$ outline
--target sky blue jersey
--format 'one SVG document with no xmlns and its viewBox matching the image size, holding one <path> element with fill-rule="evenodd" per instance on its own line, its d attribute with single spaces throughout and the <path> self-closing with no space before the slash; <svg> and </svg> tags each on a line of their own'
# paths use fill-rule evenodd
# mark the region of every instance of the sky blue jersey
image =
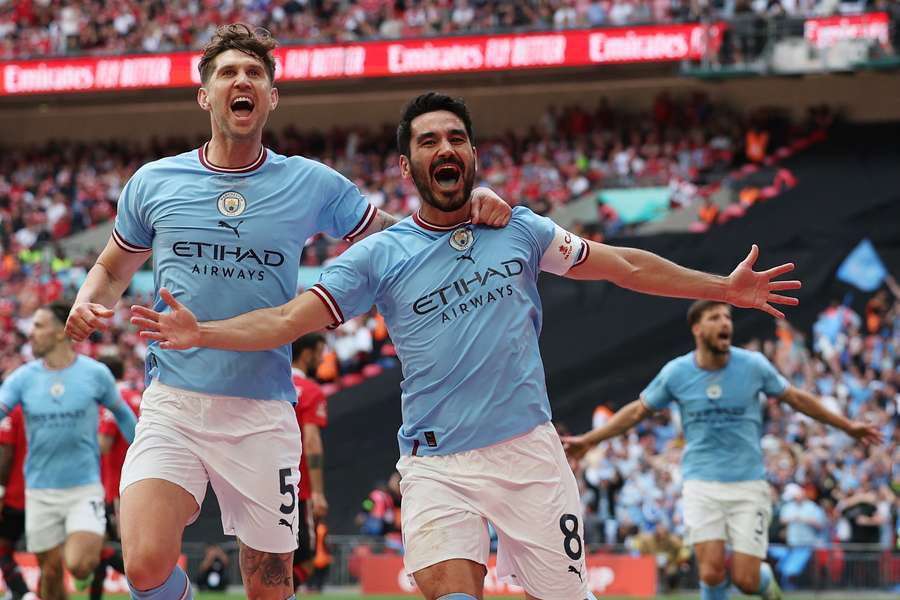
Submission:
<svg viewBox="0 0 900 600">
<path fill-rule="evenodd" d="M 137 171 L 121 192 L 113 237 L 122 250 L 136 253 L 152 248 L 155 288 L 166 287 L 202 321 L 219 320 L 257 309 L 285 304 L 296 295 L 299 260 L 306 239 L 320 232 L 352 241 L 370 225 L 377 211 L 350 181 L 323 164 L 298 156 L 286 157 L 262 148 L 256 162 L 242 169 L 222 169 L 209 164 L 204 148 L 149 163 Z M 174 387 L 217 395 L 295 401 L 296 395 L 291 379 L 289 344 L 269 351 L 238 352 L 201 348 L 179 351 L 161 351 L 155 342 L 150 345 L 147 361 L 147 376 Z M 159 311 L 168 309 L 157 293 L 153 307 Z"/>
<path fill-rule="evenodd" d="M 538 273 L 543 269 L 559 273 L 587 257 L 587 245 L 529 209 L 515 207 L 507 227 L 496 229 L 466 224 L 447 228 L 430 225 L 414 215 L 350 248 L 323 271 L 320 282 L 312 289 L 331 311 L 336 324 L 368 310 L 374 303 L 384 318 L 402 365 L 402 424 L 398 435 L 401 454 L 440 455 L 480 448 L 523 434 L 551 418 L 538 340 L 543 316 L 537 286 Z"/>
<path fill-rule="evenodd" d="M 683 460 L 683 476 L 685 480 L 696 480 L 726 482 L 762 480 L 765 476 L 760 440 L 762 433 L 762 419 L 761 394 L 778 397 L 785 393 L 789 384 L 766 358 L 760 353 L 732 347 L 727 365 L 722 370 L 703 370 L 696 364 L 694 352 L 675 358 L 667 364 L 641 394 L 642 401 L 652 410 L 659 410 L 675 402 L 680 410 L 686 445 Z"/>
<path fill-rule="evenodd" d="M 99 406 L 103 405 L 112 411 L 123 435 L 129 441 L 133 440 L 136 418 L 121 398 L 112 375 L 106 366 L 86 356 L 79 355 L 71 365 L 62 369 L 48 369 L 41 360 L 32 361 L 16 369 L 0 387 L 0 410 L 8 413 L 18 404 L 22 403 L 28 448 L 24 469 L 27 489 L 46 488 L 61 489 L 100 482 L 98 435 Z"/>
</svg>

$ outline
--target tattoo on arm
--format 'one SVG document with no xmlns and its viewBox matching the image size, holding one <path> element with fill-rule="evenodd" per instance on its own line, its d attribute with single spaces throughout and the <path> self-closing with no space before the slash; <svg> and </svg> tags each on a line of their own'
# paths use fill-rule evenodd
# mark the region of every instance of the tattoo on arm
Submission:
<svg viewBox="0 0 900 600">
<path fill-rule="evenodd" d="M 307 457 L 308 465 L 308 469 L 322 469 L 324 465 L 324 459 L 323 454 L 311 454 Z"/>
<path fill-rule="evenodd" d="M 292 573 L 292 559 L 293 553 L 269 553 L 252 549 L 241 541 L 240 546 L 240 568 L 246 587 L 251 589 L 257 586 L 270 587 L 286 587 L 289 591 L 288 595 L 293 592 Z"/>
<path fill-rule="evenodd" d="M 354 239 L 354 243 L 371 235 L 387 229 L 399 221 L 394 216 L 379 209 L 372 222 L 367 229 Z"/>
</svg>

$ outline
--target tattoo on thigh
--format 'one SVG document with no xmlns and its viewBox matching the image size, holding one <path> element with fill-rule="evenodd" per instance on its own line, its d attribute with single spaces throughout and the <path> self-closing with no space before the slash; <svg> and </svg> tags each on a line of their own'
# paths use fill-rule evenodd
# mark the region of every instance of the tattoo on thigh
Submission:
<svg viewBox="0 0 900 600">
<path fill-rule="evenodd" d="M 254 578 L 263 585 L 269 587 L 292 587 L 292 553 L 284 553 L 280 554 L 257 551 L 241 543 L 240 548 L 240 565 L 242 574 L 246 582 Z"/>
</svg>

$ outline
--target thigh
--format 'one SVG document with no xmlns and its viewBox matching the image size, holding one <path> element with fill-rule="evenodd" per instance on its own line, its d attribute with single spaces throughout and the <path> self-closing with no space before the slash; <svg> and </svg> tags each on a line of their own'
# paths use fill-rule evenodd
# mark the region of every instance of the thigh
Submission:
<svg viewBox="0 0 900 600">
<path fill-rule="evenodd" d="M 705 574 L 724 574 L 726 555 L 726 549 L 724 540 L 712 540 L 695 543 L 693 548 L 702 579 Z"/>
<path fill-rule="evenodd" d="M 283 600 L 294 595 L 292 567 L 292 552 L 282 553 L 273 553 L 261 551 L 251 547 L 239 539 L 240 555 L 240 569 L 247 597 L 251 600 Z"/>
<path fill-rule="evenodd" d="M 25 529 L 26 537 L 26 545 L 29 552 L 42 553 L 50 551 L 63 543 L 66 537 L 65 524 L 66 514 L 65 507 L 54 501 L 54 494 L 60 490 L 29 490 L 26 494 Z"/>
<path fill-rule="evenodd" d="M 188 521 L 199 509 L 193 495 L 174 483 L 160 479 L 145 479 L 128 486 L 122 495 L 120 507 L 120 531 L 124 554 L 134 551 L 143 557 L 164 555 L 173 564 L 177 561 L 180 551 L 183 531 Z"/>
<path fill-rule="evenodd" d="M 417 586 L 426 600 L 434 600 L 448 594 L 457 593 L 469 594 L 480 600 L 483 596 L 484 579 L 486 574 L 486 568 L 484 564 L 464 559 L 451 559 L 437 563 L 413 573 L 413 577 Z"/>
<path fill-rule="evenodd" d="M 106 520 L 105 505 L 103 499 L 103 488 L 99 485 L 94 486 L 84 486 L 71 490 L 67 502 L 68 506 L 65 525 L 67 537 L 76 532 L 85 532 L 102 537 L 106 529 Z"/>
<path fill-rule="evenodd" d="M 63 565 L 63 546 L 59 545 L 45 551 L 38 552 L 35 554 L 39 567 L 43 573 L 50 573 L 62 575 Z"/>
<path fill-rule="evenodd" d="M 761 481 L 741 484 L 740 490 L 735 492 L 735 499 L 730 502 L 726 520 L 727 538 L 734 552 L 741 553 L 762 559 L 766 557 L 768 545 L 768 529 L 770 524 L 772 512 L 768 483 Z"/>
<path fill-rule="evenodd" d="M 715 485 L 709 482 L 689 481 L 684 484 L 683 495 L 683 511 L 688 540 L 690 544 L 696 545 L 702 542 L 715 541 L 725 541 L 727 537 L 726 523 L 727 511 L 726 504 L 717 491 Z"/>
</svg>

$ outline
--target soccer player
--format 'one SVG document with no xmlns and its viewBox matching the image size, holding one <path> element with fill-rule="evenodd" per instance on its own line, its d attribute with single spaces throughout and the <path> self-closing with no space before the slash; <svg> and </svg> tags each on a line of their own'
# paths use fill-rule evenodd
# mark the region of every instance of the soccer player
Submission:
<svg viewBox="0 0 900 600">
<path fill-rule="evenodd" d="M 27 448 L 27 442 L 23 420 L 21 406 L 18 406 L 0 422 L 0 506 L 0 569 L 7 587 L 11 593 L 14 600 L 19 600 L 31 594 L 14 558 L 14 551 L 25 530 L 25 485 L 23 469 Z"/>
<path fill-rule="evenodd" d="M 654 412 L 676 403 L 680 409 L 686 445 L 683 457 L 683 500 L 685 524 L 699 564 L 702 600 L 727 600 L 729 585 L 725 570 L 726 541 L 733 549 L 731 580 L 743 593 L 772 600 L 781 598 L 781 592 L 766 559 L 772 499 L 766 480 L 760 440 L 762 433 L 761 396 L 773 396 L 814 419 L 840 429 L 866 444 L 880 442 L 881 436 L 876 427 L 848 419 L 827 409 L 813 395 L 788 383 L 762 354 L 731 346 L 733 329 L 730 306 L 716 301 L 697 301 L 688 310 L 688 324 L 695 341 L 695 350 L 668 362 L 637 399 L 621 409 L 604 425 L 585 434 L 563 440 L 567 452 L 578 459 L 599 442 L 620 435 Z"/>
<path fill-rule="evenodd" d="M 305 583 L 314 570 L 313 562 L 316 550 L 316 524 L 327 515 L 328 506 L 324 490 L 324 480 L 323 476 L 324 460 L 323 448 L 320 429 L 327 426 L 327 400 L 318 384 L 311 378 L 320 364 L 325 346 L 325 339 L 321 334 L 311 333 L 296 339 L 292 344 L 292 372 L 294 385 L 297 390 L 298 397 L 295 409 L 299 426 L 301 430 L 302 450 L 300 465 L 299 495 L 297 528 L 298 548 L 294 556 L 294 586 Z"/>
<path fill-rule="evenodd" d="M 274 40 L 264 31 L 237 24 L 221 27 L 205 48 L 199 66 L 201 82 L 196 101 L 210 115 L 211 139 L 199 149 L 145 164 L 128 180 L 119 198 L 114 232 L 78 293 L 66 330 L 77 342 L 105 324 L 136 270 L 153 254 L 155 287 L 173 287 L 207 319 L 223 318 L 249 310 L 282 304 L 296 294 L 300 254 L 306 239 L 320 232 L 354 241 L 391 225 L 395 220 L 368 203 L 351 182 L 327 166 L 299 156 L 285 157 L 263 147 L 261 139 L 267 117 L 278 106 L 279 92 L 274 86 Z M 141 424 L 123 467 L 120 525 L 127 574 L 133 598 L 176 598 L 191 596 L 189 579 L 177 565 L 184 528 L 197 518 L 209 482 L 219 501 L 225 533 L 239 537 L 243 581 L 250 600 L 283 600 L 292 596 L 291 565 L 297 537 L 279 522 L 295 518 L 300 438 L 292 403 L 297 400 L 290 376 L 290 346 L 243 354 L 204 349 L 181 353 L 163 352 L 151 344 L 147 358 L 148 387 L 143 395 Z M 502 225 L 509 219 L 510 206 L 485 189 L 475 212 L 485 224 Z"/>
<path fill-rule="evenodd" d="M 580 600 L 588 597 L 578 487 L 552 423 L 538 341 L 542 318 L 536 278 L 541 270 L 580 279 L 606 279 L 630 289 L 661 295 L 715 298 L 780 314 L 769 302 L 797 303 L 772 291 L 797 288 L 800 282 L 769 281 L 792 268 L 790 264 L 759 273 L 752 270 L 757 248 L 726 278 L 685 269 L 648 252 L 587 242 L 523 207 L 516 207 L 506 229 L 488 229 L 470 224 L 470 194 L 477 164 L 470 115 L 463 102 L 431 91 L 409 102 L 397 131 L 401 173 L 414 181 L 423 201 L 420 212 L 350 248 L 323 271 L 319 284 L 282 306 L 258 310 L 222 321 L 202 323 L 167 290 L 161 290 L 167 312 L 134 306 L 132 321 L 142 329 L 141 335 L 172 351 L 196 346 L 245 351 L 276 347 L 308 332 L 341 323 L 376 306 L 385 319 L 403 367 L 402 422 L 399 434 L 405 568 L 428 600 L 468 600 L 481 597 L 489 550 L 487 522 L 493 523 L 499 535 L 498 573 L 525 589 L 528 598 Z"/>
<path fill-rule="evenodd" d="M 105 512 L 107 521 L 106 536 L 108 541 L 118 541 L 119 487 L 122 469 L 129 444 L 119 429 L 114 417 L 110 411 L 102 411 L 98 433 L 101 456 L 101 479 L 104 489 Z M 101 551 L 101 560 L 94 572 L 94 577 L 90 584 L 89 600 L 99 600 L 102 596 L 108 565 L 124 574 L 124 563 L 121 551 L 111 544 L 106 544 Z M 107 366 L 114 377 L 121 397 L 136 416 L 140 416 L 140 404 L 141 394 L 124 383 L 124 365 L 118 356 L 102 356 L 99 361 Z"/>
<path fill-rule="evenodd" d="M 0 387 L 0 414 L 7 415 L 21 404 L 28 443 L 24 469 L 26 483 L 25 526 L 27 549 L 36 554 L 41 571 L 40 597 L 45 600 L 59 600 L 67 597 L 63 584 L 63 562 L 76 579 L 86 579 L 92 574 L 99 560 L 106 525 L 99 469 L 98 426 L 100 405 L 109 408 L 127 440 L 133 439 L 136 418 L 121 399 L 110 371 L 99 362 L 76 353 L 63 328 L 70 308 L 59 302 L 37 309 L 34 315 L 30 341 L 35 359 L 16 369 Z"/>
</svg>

